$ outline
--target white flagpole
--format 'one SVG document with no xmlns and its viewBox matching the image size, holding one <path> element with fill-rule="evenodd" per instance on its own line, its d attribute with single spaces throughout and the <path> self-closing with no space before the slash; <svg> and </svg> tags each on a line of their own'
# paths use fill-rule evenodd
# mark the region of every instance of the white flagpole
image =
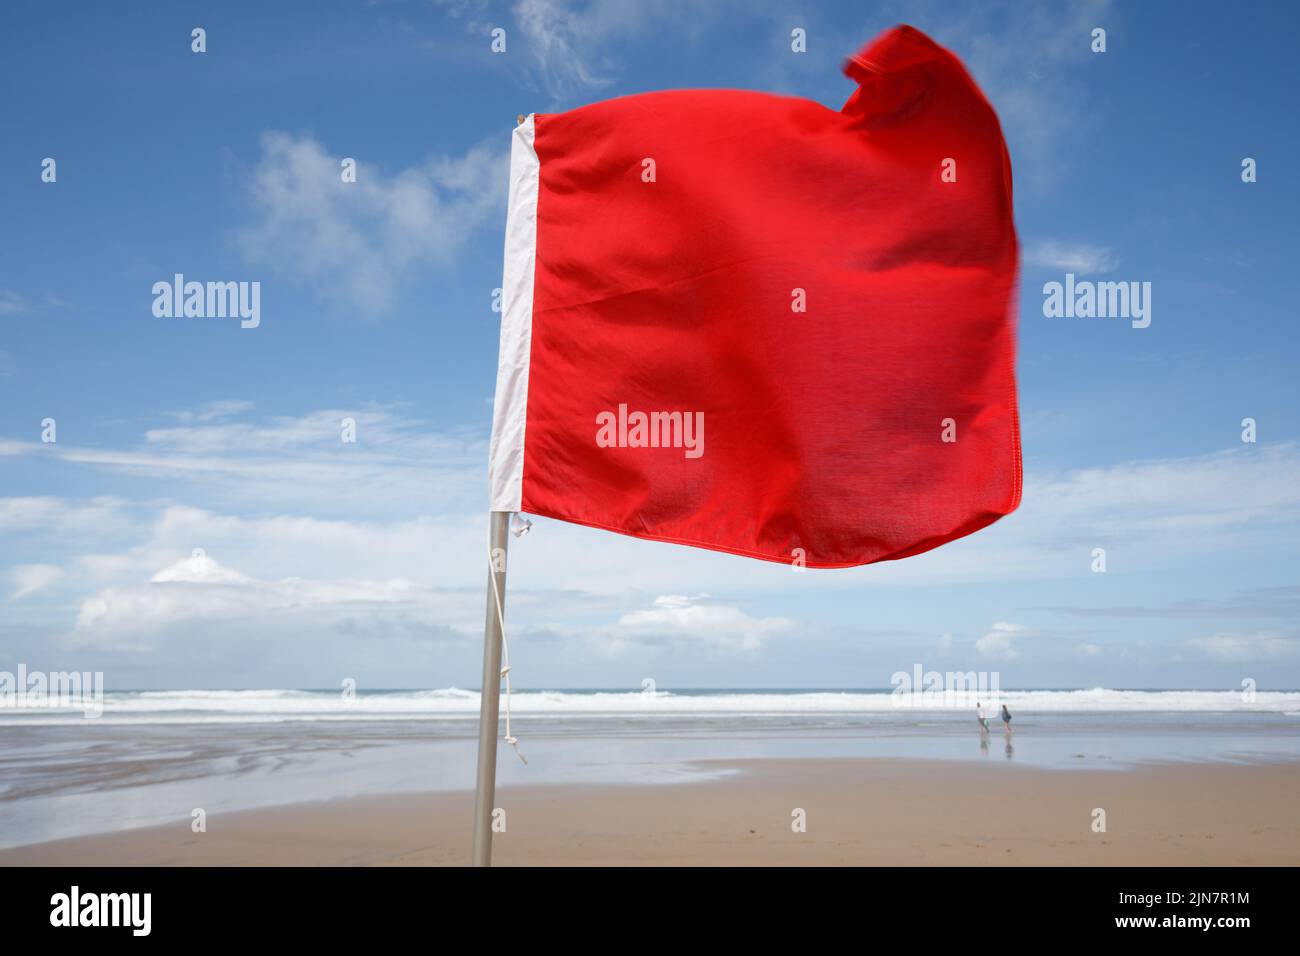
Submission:
<svg viewBox="0 0 1300 956">
<path fill-rule="evenodd" d="M 492 511 L 490 517 L 489 552 L 491 560 L 488 579 L 480 715 L 473 840 L 473 867 L 491 866 L 492 816 L 494 808 L 502 650 L 502 619 L 504 612 L 506 574 L 505 567 L 510 516 L 508 512 Z M 496 603 L 498 594 L 501 601 L 500 615 Z"/>
</svg>

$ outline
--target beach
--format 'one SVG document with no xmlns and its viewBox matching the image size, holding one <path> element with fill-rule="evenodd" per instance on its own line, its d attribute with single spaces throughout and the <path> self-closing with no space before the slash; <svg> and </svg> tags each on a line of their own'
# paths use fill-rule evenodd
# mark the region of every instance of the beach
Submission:
<svg viewBox="0 0 1300 956">
<path fill-rule="evenodd" d="M 1297 865 L 1300 861 L 1300 764 L 1158 764 L 1124 770 L 1059 770 L 998 764 L 913 760 L 776 760 L 727 761 L 715 767 L 728 775 L 675 784 L 510 787 L 499 790 L 497 803 L 505 812 L 505 832 L 494 836 L 496 865 L 792 865 L 1131 866 Z M 472 794 L 458 791 L 357 797 L 236 812 L 207 818 L 207 832 L 193 833 L 187 818 L 168 825 L 55 841 L 0 851 L 0 865 L 464 865 L 468 861 Z M 1095 809 L 1105 809 L 1106 832 L 1093 832 Z M 794 832 L 795 810 L 805 813 L 806 832 Z"/>
<path fill-rule="evenodd" d="M 1300 692 L 1134 691 L 1001 691 L 1014 716 L 1015 734 L 980 733 L 973 703 L 940 696 L 905 700 L 880 690 L 516 691 L 513 730 L 528 764 L 500 744 L 496 806 L 505 814 L 494 857 L 502 865 L 573 864 L 1205 865 L 1300 864 Z M 0 711 L 0 865 L 56 864 L 279 865 L 459 865 L 467 863 L 476 755 L 477 693 L 454 689 L 366 692 L 347 702 L 324 690 L 109 692 L 95 717 L 34 707 Z"/>
</svg>

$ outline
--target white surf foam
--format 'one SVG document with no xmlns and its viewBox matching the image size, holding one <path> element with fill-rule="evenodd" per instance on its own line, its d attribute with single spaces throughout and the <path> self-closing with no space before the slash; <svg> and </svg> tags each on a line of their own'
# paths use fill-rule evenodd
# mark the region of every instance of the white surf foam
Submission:
<svg viewBox="0 0 1300 956">
<path fill-rule="evenodd" d="M 101 721 L 112 723 L 248 723 L 290 721 L 469 720 L 478 717 L 479 692 L 454 688 L 414 691 L 362 692 L 348 700 L 337 691 L 269 690 L 192 690 L 106 693 Z M 516 691 L 512 698 L 512 713 L 537 717 L 623 717 L 637 715 L 717 715 L 721 716 L 840 715 L 954 710 L 972 706 L 977 694 L 898 696 L 887 691 L 789 691 L 644 692 L 636 691 Z M 1300 713 L 1300 691 L 1257 691 L 1250 700 L 1238 691 L 1176 690 L 1123 690 L 1096 688 L 1084 690 L 1002 690 L 995 703 L 1006 704 L 1013 713 L 1181 713 L 1250 712 L 1286 714 Z M 83 720 L 79 708 L 0 707 L 0 724 L 65 723 Z"/>
</svg>

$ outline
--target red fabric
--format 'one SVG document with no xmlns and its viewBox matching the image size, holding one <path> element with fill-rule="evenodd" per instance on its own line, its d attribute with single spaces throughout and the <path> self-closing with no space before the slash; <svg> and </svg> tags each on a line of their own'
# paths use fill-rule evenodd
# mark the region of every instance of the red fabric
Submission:
<svg viewBox="0 0 1300 956">
<path fill-rule="evenodd" d="M 1014 374 L 1013 288 L 1017 267 L 1009 159 L 995 113 L 957 59 L 913 28 L 898 26 L 848 61 L 844 72 L 861 85 L 839 113 L 807 100 L 742 91 L 688 90 L 635 95 L 535 119 L 540 180 L 522 503 L 523 511 L 633 535 L 788 563 L 802 554 L 808 567 L 839 567 L 907 557 L 973 532 L 1015 509 L 1020 497 L 1021 469 Z M 632 411 L 703 412 L 704 453 L 691 459 L 679 448 L 599 447 L 596 416 L 622 404 Z M 957 182 L 940 181 L 944 158 L 956 159 Z M 941 442 L 942 419 L 955 419 L 956 442 Z M 795 288 L 806 290 L 806 313 L 791 311 Z M 642 181 L 644 158 L 655 160 L 655 183 Z"/>
</svg>

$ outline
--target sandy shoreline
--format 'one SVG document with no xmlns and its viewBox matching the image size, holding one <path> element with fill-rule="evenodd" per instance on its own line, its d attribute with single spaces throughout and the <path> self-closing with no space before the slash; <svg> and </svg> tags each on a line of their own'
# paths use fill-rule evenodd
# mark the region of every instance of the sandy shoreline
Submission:
<svg viewBox="0 0 1300 956">
<path fill-rule="evenodd" d="M 501 865 L 1139 865 L 1295 865 L 1300 863 L 1300 764 L 1189 764 L 1141 766 L 1121 771 L 1069 771 L 951 761 L 834 759 L 727 761 L 738 773 L 720 780 L 664 785 L 514 787 L 499 790 L 497 804 L 506 811 L 506 832 L 495 837 L 495 862 Z M 472 793 L 454 793 L 373 796 L 245 811 L 209 817 L 205 834 L 191 832 L 188 818 L 171 825 L 89 836 L 0 850 L 0 865 L 461 865 L 468 859 Z M 1106 833 L 1092 832 L 1094 808 L 1106 812 Z M 792 831 L 795 808 L 806 811 L 806 833 Z"/>
</svg>

